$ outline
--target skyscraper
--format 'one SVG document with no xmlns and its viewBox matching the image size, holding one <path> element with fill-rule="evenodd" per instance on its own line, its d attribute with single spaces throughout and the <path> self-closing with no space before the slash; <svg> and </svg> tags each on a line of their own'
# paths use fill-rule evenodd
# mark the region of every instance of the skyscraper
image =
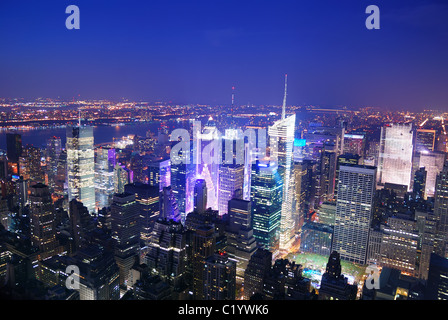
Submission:
<svg viewBox="0 0 448 320">
<path fill-rule="evenodd" d="M 332 250 L 339 252 L 342 259 L 357 263 L 364 264 L 366 260 L 369 230 L 372 216 L 372 204 L 375 188 L 375 180 L 376 168 L 373 167 L 353 165 L 355 166 L 340 166 L 338 182 L 338 191 L 335 220 L 333 244 Z"/>
<path fill-rule="evenodd" d="M 321 158 L 321 164 L 320 171 L 321 179 L 320 177 L 321 189 L 321 193 L 320 200 L 322 201 L 329 200 L 333 199 L 335 190 L 336 170 L 337 159 L 335 150 L 331 150 L 335 148 L 328 148 L 328 150 L 323 150 Z"/>
<path fill-rule="evenodd" d="M 415 148 L 416 152 L 422 152 L 435 151 L 436 134 L 436 130 L 429 129 L 424 129 L 418 128 L 416 131 Z"/>
<path fill-rule="evenodd" d="M 437 223 L 437 229 L 435 249 L 435 253 L 442 257 L 448 258 L 448 191 L 448 165 L 445 165 L 442 171 L 438 175 L 436 180 L 435 195 L 434 213 L 436 217 Z"/>
<path fill-rule="evenodd" d="M 244 276 L 244 296 L 247 301 L 255 294 L 261 294 L 263 291 L 263 286 L 264 280 L 271 268 L 272 262 L 272 253 L 267 250 L 262 248 L 258 248 L 256 252 L 252 256 L 245 271 Z"/>
<path fill-rule="evenodd" d="M 424 167 L 422 167 L 414 173 L 413 190 L 413 194 L 415 195 L 416 199 L 424 199 L 425 197 L 426 184 L 427 172 Z"/>
<path fill-rule="evenodd" d="M 252 203 L 252 226 L 254 231 L 254 235 L 258 243 L 264 248 L 272 252 L 274 259 L 279 253 L 280 223 L 282 206 L 283 192 L 283 181 L 279 169 L 275 163 L 269 162 L 256 162 L 252 167 L 251 199 Z"/>
<path fill-rule="evenodd" d="M 119 277 L 120 275 L 119 270 L 113 256 L 110 252 L 104 251 L 96 246 L 89 246 L 79 251 L 75 258 L 75 265 L 79 267 L 82 277 L 80 277 L 79 292 L 80 300 L 120 300 Z"/>
<path fill-rule="evenodd" d="M 294 188 L 293 169 L 293 150 L 295 123 L 295 114 L 293 115 L 275 122 L 268 130 L 268 134 L 270 138 L 270 160 L 283 168 L 282 173 L 283 187 L 281 207 L 280 234 L 280 239 L 279 246 L 281 250 L 287 250 L 294 239 L 294 221 L 292 216 L 293 214 L 293 192 Z"/>
<path fill-rule="evenodd" d="M 230 200 L 228 205 L 229 215 L 229 225 L 226 233 L 227 239 L 227 252 L 230 259 L 236 262 L 236 275 L 238 281 L 242 281 L 248 263 L 251 257 L 257 249 L 256 239 L 255 239 L 251 225 L 252 220 L 251 217 L 251 202 L 244 200 L 235 198 Z"/>
<path fill-rule="evenodd" d="M 179 222 L 181 217 L 179 211 L 173 190 L 170 186 L 166 187 L 163 187 L 162 191 L 160 193 L 160 217 L 164 219 L 173 220 L 177 222 Z"/>
<path fill-rule="evenodd" d="M 380 145 L 377 179 L 378 184 L 392 183 L 406 186 L 410 191 L 411 183 L 412 162 L 413 152 L 413 130 L 411 123 L 395 123 L 386 125 L 381 128 Z"/>
<path fill-rule="evenodd" d="M 69 213 L 71 234 L 73 238 L 73 252 L 78 251 L 81 247 L 86 237 L 86 233 L 94 228 L 90 228 L 89 229 L 90 215 L 87 208 L 80 202 L 76 199 L 72 199 L 69 204 Z M 90 222 L 90 227 L 94 226 Z"/>
<path fill-rule="evenodd" d="M 55 194 L 60 197 L 65 197 L 63 196 L 67 195 L 68 189 L 67 191 L 68 186 L 67 171 L 67 154 L 66 150 L 62 150 L 61 153 L 58 158 L 57 165 L 54 190 Z"/>
<path fill-rule="evenodd" d="M 221 134 L 218 130 L 212 117 L 210 117 L 201 132 L 194 132 L 193 153 L 196 160 L 196 176 L 199 176 L 207 182 L 207 195 L 208 207 L 210 207 L 214 210 L 218 210 L 218 196 L 219 174 L 219 167 L 221 163 L 222 147 L 222 138 Z"/>
<path fill-rule="evenodd" d="M 419 236 L 415 220 L 407 215 L 399 215 L 387 218 L 387 224 L 382 226 L 383 234 L 381 244 L 381 266 L 396 269 L 412 276 L 418 276 L 419 269 L 417 263 L 417 255 Z"/>
<path fill-rule="evenodd" d="M 208 207 L 208 190 L 205 179 L 197 179 L 194 188 L 194 210 L 199 213 L 201 213 L 205 212 Z"/>
<path fill-rule="evenodd" d="M 134 264 L 138 260 L 140 232 L 139 223 L 139 208 L 138 204 L 135 200 L 135 194 L 124 193 L 120 194 L 115 194 L 113 198 L 113 202 L 111 206 L 112 236 L 115 241 L 115 259 L 120 271 L 120 285 L 126 284 L 128 277 L 129 271 Z"/>
<path fill-rule="evenodd" d="M 429 197 L 434 197 L 435 191 L 436 180 L 437 176 L 443 169 L 444 164 L 446 156 L 446 153 L 438 151 L 424 151 L 415 154 L 414 161 L 417 162 L 417 167 L 420 168 L 424 167 L 427 173 L 425 181 L 424 198 L 426 199 Z"/>
<path fill-rule="evenodd" d="M 48 185 L 51 191 L 54 191 L 55 187 L 55 183 L 57 174 L 57 166 L 58 162 L 62 149 L 61 142 L 61 138 L 53 136 L 47 140 L 46 155 L 46 170 Z"/>
<path fill-rule="evenodd" d="M 152 162 L 148 164 L 148 184 L 159 187 L 159 191 L 162 191 L 164 187 L 167 187 L 171 185 L 171 163 L 169 158 L 165 160 L 161 160 Z"/>
<path fill-rule="evenodd" d="M 171 181 L 170 182 L 173 192 L 177 201 L 182 223 L 185 223 L 186 218 L 187 214 L 193 211 L 194 204 L 193 203 L 194 194 L 195 174 L 195 165 L 192 160 L 189 164 L 185 163 L 187 159 L 186 158 L 188 155 L 191 159 L 192 152 L 186 152 L 182 151 L 172 159 L 170 176 Z M 183 163 L 173 163 L 182 158 L 183 156 L 185 158 Z M 175 159 L 178 157 L 179 159 Z"/>
<path fill-rule="evenodd" d="M 82 202 L 88 209 L 92 215 L 95 211 L 95 189 L 94 180 L 95 176 L 94 167 L 94 150 L 93 146 L 94 142 L 93 131 L 93 127 L 81 126 L 74 127 L 68 127 L 66 132 L 67 136 L 66 148 L 67 154 L 67 166 L 68 196 L 69 200 L 76 199 Z"/>
<path fill-rule="evenodd" d="M 57 250 L 59 244 L 56 238 L 56 232 L 55 209 L 48 186 L 41 183 L 31 186 L 29 199 L 30 203 L 30 211 L 31 243 L 34 246 L 39 248 L 41 259 L 44 259 L 50 256 L 57 254 Z"/>
<path fill-rule="evenodd" d="M 186 267 L 186 233 L 181 223 L 176 221 L 159 218 L 155 223 L 150 243 L 148 252 L 145 258 L 145 261 L 150 270 L 154 270 L 154 273 L 158 275 L 169 283 L 176 287 L 181 285 L 185 277 Z"/>
<path fill-rule="evenodd" d="M 427 287 L 426 299 L 433 300 L 448 300 L 448 259 L 445 258 L 433 253 L 431 256 L 430 260 L 428 276 Z"/>
<path fill-rule="evenodd" d="M 218 207 L 219 214 L 223 215 L 228 213 L 228 203 L 233 197 L 236 190 L 243 190 L 244 176 L 244 165 L 225 164 L 220 166 L 219 171 L 218 201 L 219 206 Z"/>
<path fill-rule="evenodd" d="M 105 207 L 109 207 L 111 203 L 112 197 L 114 193 L 114 161 L 115 149 L 111 148 L 104 148 L 100 147 L 100 148 L 95 149 L 95 188 L 96 208 L 101 209 Z"/>
<path fill-rule="evenodd" d="M 116 163 L 115 167 L 114 168 L 114 192 L 117 193 L 123 193 L 124 191 L 124 186 L 129 183 L 133 183 L 132 175 L 132 171 L 128 170 L 125 166 L 120 164 L 121 163 Z"/>
<path fill-rule="evenodd" d="M 21 156 L 22 152 L 22 139 L 20 134 L 14 133 L 7 133 L 6 136 L 7 149 L 7 153 L 8 161 L 10 165 L 11 171 L 13 174 L 20 175 L 19 168 L 19 157 Z"/>
<path fill-rule="evenodd" d="M 194 299 L 199 300 L 204 300 L 204 290 L 205 280 L 204 267 L 206 259 L 214 254 L 215 250 L 216 240 L 215 233 L 215 229 L 213 225 L 202 225 L 194 231 L 192 238 L 191 252 L 192 252 L 191 256 L 190 261 L 192 267 L 193 279 L 193 295 Z"/>
<path fill-rule="evenodd" d="M 136 183 L 128 184 L 124 186 L 124 192 L 135 195 L 135 199 L 139 205 L 139 214 L 140 238 L 147 244 L 150 239 L 154 225 L 155 221 L 159 218 L 160 208 L 160 196 L 158 190 L 158 186 L 153 186 L 137 182 Z"/>
<path fill-rule="evenodd" d="M 231 261 L 226 253 L 220 252 L 221 253 L 216 253 L 206 259 L 203 271 L 204 273 L 204 300 L 235 300 L 236 282 L 236 262 Z"/>
</svg>

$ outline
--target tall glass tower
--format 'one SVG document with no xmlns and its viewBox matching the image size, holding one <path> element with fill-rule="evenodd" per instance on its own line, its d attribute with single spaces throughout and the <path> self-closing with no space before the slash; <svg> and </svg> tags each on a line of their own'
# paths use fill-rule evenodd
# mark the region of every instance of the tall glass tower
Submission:
<svg viewBox="0 0 448 320">
<path fill-rule="evenodd" d="M 251 189 L 252 211 L 252 224 L 254 236 L 259 244 L 264 248 L 272 252 L 273 258 L 277 256 L 279 252 L 279 244 L 280 222 L 282 208 L 283 186 L 283 182 L 277 166 L 275 163 L 257 161 L 252 167 L 252 180 Z"/>
<path fill-rule="evenodd" d="M 293 203 L 294 186 L 293 171 L 293 155 L 294 133 L 296 115 L 293 115 L 275 122 L 268 130 L 268 134 L 270 138 L 270 160 L 283 168 L 282 178 L 283 182 L 283 195 L 281 211 L 280 232 L 280 250 L 288 250 L 294 238 L 294 234 Z"/>
<path fill-rule="evenodd" d="M 94 167 L 95 163 L 94 154 L 94 145 L 93 128 L 86 126 L 75 126 L 73 127 L 67 127 L 66 135 L 67 167 L 68 200 L 76 199 L 81 202 L 86 206 L 91 214 L 95 212 L 95 189 L 94 182 L 95 176 Z"/>
</svg>

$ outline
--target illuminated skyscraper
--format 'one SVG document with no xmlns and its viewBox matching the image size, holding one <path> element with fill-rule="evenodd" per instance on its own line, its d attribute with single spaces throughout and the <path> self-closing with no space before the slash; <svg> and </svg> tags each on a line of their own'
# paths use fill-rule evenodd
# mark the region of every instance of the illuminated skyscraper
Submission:
<svg viewBox="0 0 448 320">
<path fill-rule="evenodd" d="M 328 150 L 324 150 L 321 157 L 320 176 L 320 182 L 321 186 L 320 191 L 321 192 L 320 197 L 319 205 L 324 201 L 333 199 L 335 190 L 336 170 L 337 161 L 336 152 L 330 149 Z"/>
<path fill-rule="evenodd" d="M 416 223 L 414 219 L 406 215 L 399 215 L 387 218 L 387 224 L 380 226 L 383 233 L 381 244 L 381 266 L 396 269 L 412 276 L 418 276 L 417 255 L 419 236 Z"/>
<path fill-rule="evenodd" d="M 206 259 L 203 271 L 204 273 L 204 300 L 235 300 L 236 284 L 236 264 L 234 261 L 230 260 L 227 254 L 220 252 L 211 256 Z"/>
<path fill-rule="evenodd" d="M 251 202 L 244 200 L 235 198 L 230 200 L 228 205 L 229 223 L 228 230 L 226 231 L 227 241 L 227 248 L 226 250 L 229 256 L 229 259 L 236 262 L 236 274 L 238 281 L 242 281 L 246 268 L 251 257 L 257 249 L 256 239 L 253 234 L 253 229 L 251 226 L 252 219 L 251 218 Z"/>
<path fill-rule="evenodd" d="M 95 212 L 95 187 L 94 182 L 95 174 L 94 167 L 95 163 L 94 154 L 94 146 L 93 128 L 85 126 L 76 126 L 74 127 L 68 127 L 66 132 L 67 136 L 66 148 L 67 154 L 67 166 L 68 196 L 69 200 L 76 199 L 84 204 L 88 209 L 91 214 Z"/>
<path fill-rule="evenodd" d="M 276 121 L 268 130 L 268 134 L 270 138 L 270 160 L 283 168 L 282 174 L 283 186 L 281 209 L 280 234 L 280 241 L 279 245 L 281 250 L 286 250 L 290 247 L 291 243 L 294 239 L 294 221 L 292 216 L 293 212 L 293 198 L 294 190 L 293 167 L 293 150 L 295 123 L 295 114 L 289 117 Z"/>
<path fill-rule="evenodd" d="M 64 148 L 59 156 L 57 163 L 57 168 L 56 173 L 54 190 L 55 194 L 59 196 L 59 197 L 63 197 L 68 194 L 66 193 L 68 192 L 67 188 L 68 184 L 67 173 L 67 153 L 65 149 Z"/>
<path fill-rule="evenodd" d="M 198 213 L 202 214 L 201 213 L 205 212 L 208 207 L 208 190 L 207 186 L 206 181 L 202 179 L 198 179 L 195 184 L 194 191 L 194 210 Z"/>
<path fill-rule="evenodd" d="M 112 236 L 115 241 L 115 259 L 120 271 L 120 285 L 126 284 L 128 277 L 129 271 L 134 264 L 138 260 L 140 232 L 139 223 L 139 206 L 135 199 L 135 194 L 123 193 L 121 194 L 115 194 L 113 198 L 113 202 L 111 206 Z"/>
<path fill-rule="evenodd" d="M 279 169 L 275 163 L 263 162 L 258 162 L 252 165 L 252 181 L 251 190 L 252 212 L 252 226 L 254 231 L 254 235 L 258 243 L 264 248 L 272 252 L 274 260 L 279 253 L 280 227 L 283 193 L 283 181 Z"/>
<path fill-rule="evenodd" d="M 89 221 L 91 217 L 89 213 L 87 208 L 80 202 L 75 199 L 70 201 L 69 206 L 70 229 L 73 240 L 73 253 L 80 249 L 85 239 L 85 234 L 89 231 L 87 227 L 88 227 L 90 221 Z"/>
<path fill-rule="evenodd" d="M 220 166 L 219 171 L 219 185 L 218 192 L 219 210 L 219 214 L 223 215 L 228 213 L 228 203 L 233 197 L 236 190 L 243 190 L 244 176 L 244 165 L 225 164 Z"/>
<path fill-rule="evenodd" d="M 193 295 L 194 299 L 199 300 L 204 300 L 204 290 L 205 278 L 204 267 L 206 259 L 214 254 L 216 244 L 215 229 L 213 225 L 202 225 L 194 231 L 192 238 L 191 251 L 191 255 L 190 262 L 192 266 L 193 280 Z"/>
<path fill-rule="evenodd" d="M 96 207 L 99 209 L 110 206 L 113 194 L 114 194 L 114 163 L 115 149 L 111 148 L 96 148 L 95 151 L 95 189 Z"/>
<path fill-rule="evenodd" d="M 148 252 L 145 258 L 145 262 L 153 273 L 158 275 L 169 283 L 175 286 L 179 286 L 185 276 L 186 268 L 186 233 L 181 223 L 160 218 L 155 223 Z"/>
<path fill-rule="evenodd" d="M 286 117 L 287 82 L 287 75 L 285 75 L 285 86 L 281 119 L 274 122 L 274 124 L 268 128 L 268 135 L 270 139 L 269 143 L 270 149 L 270 161 L 275 163 L 281 170 L 281 177 L 283 181 L 283 187 L 281 207 L 280 231 L 279 250 L 288 250 L 294 240 L 295 230 L 293 215 L 294 207 L 294 181 L 293 153 L 295 133 L 295 126 L 296 114 Z"/>
<path fill-rule="evenodd" d="M 448 258 L 448 191 L 448 166 L 445 165 L 442 172 L 439 173 L 436 180 L 435 196 L 434 213 L 436 217 L 437 223 L 437 229 L 435 251 L 439 256 L 443 257 Z"/>
<path fill-rule="evenodd" d="M 448 259 L 445 258 L 436 254 L 432 254 L 430 260 L 428 276 L 427 287 L 427 292 L 425 298 L 429 300 L 448 300 Z"/>
<path fill-rule="evenodd" d="M 29 179 L 33 183 L 44 183 L 45 178 L 44 175 L 44 171 L 41 165 L 42 154 L 40 149 L 32 145 L 27 145 L 23 148 L 21 157 L 19 157 L 19 165 L 21 174 L 25 179 Z"/>
<path fill-rule="evenodd" d="M 263 290 L 263 286 L 264 280 L 271 269 L 272 261 L 272 253 L 266 249 L 258 248 L 256 252 L 252 256 L 245 271 L 244 276 L 244 297 L 247 301 L 255 294 L 262 294 Z"/>
<path fill-rule="evenodd" d="M 372 167 L 353 165 L 355 166 L 340 166 L 338 182 L 338 191 L 334 230 L 334 234 L 332 250 L 339 252 L 342 259 L 357 263 L 364 264 L 366 259 L 368 240 L 372 211 L 373 198 L 375 190 L 375 179 L 376 169 Z"/>
<path fill-rule="evenodd" d="M 54 191 L 55 187 L 55 183 L 57 172 L 57 166 L 58 162 L 62 149 L 61 142 L 61 138 L 53 136 L 47 140 L 46 155 L 46 170 L 48 185 L 51 191 Z"/>
<path fill-rule="evenodd" d="M 173 221 L 179 222 L 181 217 L 178 208 L 178 206 L 172 189 L 169 185 L 168 187 L 164 187 L 160 193 L 160 217 L 164 219 L 171 220 L 175 220 Z"/>
<path fill-rule="evenodd" d="M 55 209 L 48 186 L 40 183 L 31 186 L 29 199 L 30 205 L 30 211 L 31 243 L 34 246 L 39 248 L 41 259 L 44 259 L 50 256 L 57 254 L 58 244 L 56 237 L 56 216 Z"/>
<path fill-rule="evenodd" d="M 160 206 L 159 204 L 160 198 L 158 187 L 149 185 L 138 182 L 135 183 L 124 185 L 124 192 L 135 195 L 135 199 L 139 205 L 139 215 L 140 237 L 142 241 L 147 245 L 150 239 L 155 221 L 159 218 Z"/>
<path fill-rule="evenodd" d="M 410 191 L 411 184 L 411 180 L 413 149 L 413 130 L 411 122 L 403 124 L 399 123 L 394 123 L 381 127 L 380 146 L 378 167 L 377 178 L 377 182 L 382 185 L 389 183 L 407 186 Z"/>
<path fill-rule="evenodd" d="M 414 162 L 418 162 L 418 168 L 424 167 L 427 173 L 425 182 L 424 197 L 426 199 L 429 197 L 434 197 L 436 180 L 437 176 L 443 169 L 444 164 L 446 156 L 446 153 L 437 151 L 421 151 L 423 152 L 416 153 L 414 157 Z"/>
<path fill-rule="evenodd" d="M 162 191 L 164 187 L 167 187 L 171 185 L 171 167 L 170 158 L 165 160 L 156 161 L 148 164 L 148 184 L 159 187 L 159 191 Z"/>
<path fill-rule="evenodd" d="M 422 152 L 435 151 L 436 134 L 436 130 L 432 130 L 417 128 L 416 133 L 415 148 L 416 152 Z"/>
<path fill-rule="evenodd" d="M 218 196 L 219 174 L 219 167 L 221 163 L 222 147 L 222 137 L 219 131 L 217 130 L 216 125 L 212 117 L 211 116 L 201 132 L 195 132 L 193 152 L 194 154 L 196 165 L 196 176 L 199 176 L 207 182 L 207 195 L 208 207 L 210 207 L 214 210 L 218 210 Z"/>
<path fill-rule="evenodd" d="M 189 164 L 185 163 L 171 163 L 170 168 L 170 183 L 178 205 L 179 212 L 181 216 L 181 220 L 184 225 L 187 214 L 193 211 L 194 204 L 193 203 L 194 194 L 195 174 L 195 165 L 192 160 Z M 187 151 L 185 157 L 187 155 L 191 158 L 193 152 L 187 153 Z M 184 156 L 180 151 L 178 157 L 180 158 Z M 176 159 L 172 159 L 172 162 L 176 162 Z"/>
<path fill-rule="evenodd" d="M 349 134 L 345 133 L 344 136 L 344 153 L 355 154 L 360 155 L 358 156 L 363 157 L 364 155 L 365 146 L 366 142 L 366 138 L 365 134 Z"/>
<path fill-rule="evenodd" d="M 114 192 L 117 193 L 123 193 L 124 191 L 124 186 L 129 183 L 133 183 L 133 179 L 132 171 L 128 170 L 125 166 L 118 163 L 117 163 L 114 168 Z"/>
</svg>

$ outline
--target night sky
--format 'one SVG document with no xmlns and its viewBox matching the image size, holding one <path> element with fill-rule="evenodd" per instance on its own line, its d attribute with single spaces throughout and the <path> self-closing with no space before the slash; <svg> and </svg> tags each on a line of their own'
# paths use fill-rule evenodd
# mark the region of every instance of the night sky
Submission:
<svg viewBox="0 0 448 320">
<path fill-rule="evenodd" d="M 51 98 L 117 99 L 124 98 L 153 102 L 162 100 L 182 104 L 230 105 L 232 85 L 236 87 L 236 104 L 282 105 L 284 73 L 288 74 L 288 105 L 342 106 L 375 106 L 387 109 L 421 110 L 425 108 L 448 109 L 448 2 L 425 0 L 389 1 L 375 0 L 164 0 L 61 0 L 47 1 L 25 0 L 0 0 L 0 97 Z M 366 6 L 376 4 L 381 9 L 381 30 L 366 30 Z M 67 30 L 65 8 L 73 3 L 80 8 L 80 30 Z"/>
</svg>

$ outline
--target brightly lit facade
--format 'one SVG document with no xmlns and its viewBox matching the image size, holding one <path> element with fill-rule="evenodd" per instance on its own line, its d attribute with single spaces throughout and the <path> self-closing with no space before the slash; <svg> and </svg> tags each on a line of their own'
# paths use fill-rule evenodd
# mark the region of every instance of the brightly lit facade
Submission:
<svg viewBox="0 0 448 320">
<path fill-rule="evenodd" d="M 232 199 L 234 195 L 236 190 L 241 190 L 241 194 L 242 193 L 244 181 L 244 165 L 225 164 L 220 166 L 219 171 L 219 177 L 218 200 L 219 205 L 218 209 L 221 216 L 228 213 L 228 202 Z"/>
<path fill-rule="evenodd" d="M 259 162 L 252 165 L 252 182 L 251 189 L 252 211 L 252 227 L 254 231 L 254 235 L 258 243 L 264 248 L 272 252 L 274 258 L 279 254 L 280 226 L 282 206 L 283 190 L 283 182 L 278 167 L 275 163 L 263 162 Z"/>
<path fill-rule="evenodd" d="M 377 182 L 380 184 L 391 183 L 393 184 L 404 185 L 410 190 L 411 184 L 412 160 L 413 154 L 413 132 L 411 123 L 396 123 L 392 124 L 389 124 L 381 128 L 380 146 L 377 177 Z"/>
<path fill-rule="evenodd" d="M 197 132 L 195 136 L 195 146 L 193 150 L 196 166 L 196 177 L 206 180 L 208 193 L 207 195 L 208 207 L 210 207 L 214 210 L 218 210 L 218 196 L 219 174 L 219 168 L 222 150 L 221 141 L 222 137 L 215 124 L 211 116 L 201 132 Z"/>
<path fill-rule="evenodd" d="M 94 164 L 94 145 L 93 128 L 86 126 L 76 126 L 72 127 L 67 127 L 66 135 L 67 167 L 68 193 L 69 201 L 76 199 L 84 204 L 88 209 L 91 214 L 95 212 L 95 190 L 94 181 L 95 177 Z"/>
<path fill-rule="evenodd" d="M 105 207 L 109 207 L 111 202 L 114 191 L 114 176 L 115 154 L 115 149 L 111 148 L 97 148 L 95 151 L 95 191 L 96 205 L 97 209 L 101 209 Z"/>
<path fill-rule="evenodd" d="M 445 166 L 442 172 L 437 176 L 436 185 L 435 198 L 434 213 L 436 217 L 437 223 L 436 250 L 437 254 L 443 257 L 448 258 L 448 194 L 448 166 Z"/>
<path fill-rule="evenodd" d="M 270 160 L 275 163 L 277 163 L 279 167 L 283 167 L 282 180 L 283 178 L 283 195 L 280 226 L 280 250 L 288 250 L 294 238 L 294 233 L 293 204 L 294 190 L 293 167 L 293 154 L 294 134 L 296 114 L 277 121 L 273 125 L 268 128 L 268 134 L 270 138 Z"/>
<path fill-rule="evenodd" d="M 373 197 L 375 190 L 375 179 L 376 169 L 372 167 L 354 165 L 352 166 L 340 166 L 338 182 L 338 193 L 335 218 L 333 245 L 332 250 L 339 252 L 342 259 L 361 264 L 365 264 L 366 258 L 369 232 L 372 213 Z"/>
<path fill-rule="evenodd" d="M 424 195 L 425 200 L 429 197 L 434 197 L 435 191 L 436 180 L 437 176 L 443 169 L 444 164 L 446 155 L 444 152 L 434 151 L 422 151 L 415 156 L 415 161 L 418 161 L 419 168 L 424 168 L 426 172 L 426 177 Z"/>
</svg>

